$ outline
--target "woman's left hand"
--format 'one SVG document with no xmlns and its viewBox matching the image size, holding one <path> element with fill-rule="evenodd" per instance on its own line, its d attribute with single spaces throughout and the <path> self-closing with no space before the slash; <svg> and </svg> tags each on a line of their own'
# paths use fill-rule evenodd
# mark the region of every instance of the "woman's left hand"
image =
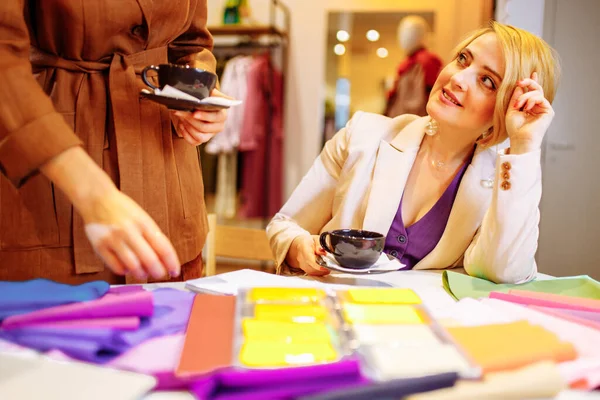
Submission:
<svg viewBox="0 0 600 400">
<path fill-rule="evenodd" d="M 524 79 L 518 82 L 516 87 L 513 92 L 505 119 L 507 132 L 510 139 L 510 154 L 520 154 L 536 150 L 540 148 L 544 135 L 548 128 L 554 116 L 554 111 L 549 101 L 545 98 L 542 87 L 537 81 L 537 73 L 533 72 L 531 78 Z"/>
<path fill-rule="evenodd" d="M 193 112 L 176 111 L 172 114 L 176 117 L 174 123 L 178 136 L 183 137 L 190 145 L 197 146 L 208 141 L 215 135 L 223 130 L 227 115 L 227 109 L 220 109 L 216 110 L 197 110 Z M 228 97 L 216 89 L 212 89 L 211 96 L 220 97 Z"/>
</svg>

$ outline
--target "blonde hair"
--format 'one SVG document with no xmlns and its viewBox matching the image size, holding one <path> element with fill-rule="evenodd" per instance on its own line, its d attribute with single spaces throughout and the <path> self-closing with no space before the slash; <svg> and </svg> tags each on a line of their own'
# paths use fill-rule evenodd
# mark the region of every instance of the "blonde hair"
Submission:
<svg viewBox="0 0 600 400">
<path fill-rule="evenodd" d="M 505 64 L 505 71 L 503 79 L 497 91 L 496 103 L 493 118 L 493 125 L 489 133 L 479 140 L 477 144 L 488 147 L 503 141 L 507 138 L 505 124 L 505 116 L 508 109 L 510 100 L 517 83 L 520 79 L 530 78 L 533 72 L 537 72 L 538 82 L 542 87 L 547 100 L 551 103 L 554 99 L 560 75 L 560 68 L 558 55 L 554 49 L 547 44 L 544 40 L 529 32 L 515 27 L 492 21 L 488 27 L 480 29 L 472 33 L 455 48 L 455 57 L 477 38 L 488 33 L 495 33 L 503 53 Z"/>
</svg>

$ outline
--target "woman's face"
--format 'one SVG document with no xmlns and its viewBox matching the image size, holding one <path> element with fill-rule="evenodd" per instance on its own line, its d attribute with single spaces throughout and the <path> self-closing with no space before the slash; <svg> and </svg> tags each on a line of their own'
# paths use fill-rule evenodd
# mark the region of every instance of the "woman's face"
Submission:
<svg viewBox="0 0 600 400">
<path fill-rule="evenodd" d="M 444 67 L 437 79 L 431 92 L 427 105 L 427 111 L 430 116 L 441 124 L 473 132 L 476 138 L 491 127 L 496 100 L 496 94 L 504 75 L 505 66 L 501 48 L 494 33 L 487 33 L 472 41 L 467 47 L 460 51 L 456 59 Z"/>
</svg>

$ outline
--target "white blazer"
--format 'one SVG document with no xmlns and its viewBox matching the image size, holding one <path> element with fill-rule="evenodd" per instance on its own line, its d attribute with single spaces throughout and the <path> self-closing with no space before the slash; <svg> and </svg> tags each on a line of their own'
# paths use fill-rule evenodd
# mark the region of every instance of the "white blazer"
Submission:
<svg viewBox="0 0 600 400">
<path fill-rule="evenodd" d="M 292 240 L 300 235 L 314 235 L 334 229 L 349 228 L 363 229 L 387 234 L 397 211 L 407 179 L 422 141 L 429 117 L 403 115 L 392 119 L 376 114 L 357 112 L 344 128 L 339 131 L 326 145 L 290 198 L 267 226 L 267 234 L 280 272 Z M 535 276 L 537 269 L 534 257 L 537 249 L 541 179 L 540 150 L 520 155 L 508 155 L 494 147 L 485 149 L 477 146 L 473 158 L 462 179 L 443 235 L 434 249 L 412 269 L 440 269 L 464 265 L 467 274 L 496 282 L 517 283 L 528 281 Z"/>
</svg>

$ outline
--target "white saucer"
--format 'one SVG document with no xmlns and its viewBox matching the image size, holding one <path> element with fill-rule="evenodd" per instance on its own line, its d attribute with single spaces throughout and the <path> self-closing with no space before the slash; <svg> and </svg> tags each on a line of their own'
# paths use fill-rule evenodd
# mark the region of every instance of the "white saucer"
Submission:
<svg viewBox="0 0 600 400">
<path fill-rule="evenodd" d="M 330 270 L 345 273 L 358 275 L 379 274 L 397 271 L 403 268 L 404 266 L 398 259 L 386 253 L 383 253 L 376 263 L 370 267 L 363 269 L 354 269 L 341 266 L 330 253 L 324 256 L 317 256 L 317 263 L 321 266 Z"/>
</svg>

